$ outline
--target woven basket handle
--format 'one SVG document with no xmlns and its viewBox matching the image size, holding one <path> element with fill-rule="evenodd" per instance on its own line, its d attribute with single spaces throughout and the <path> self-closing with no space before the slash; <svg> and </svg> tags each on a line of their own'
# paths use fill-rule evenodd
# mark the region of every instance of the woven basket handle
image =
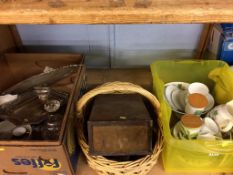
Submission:
<svg viewBox="0 0 233 175">
<path fill-rule="evenodd" d="M 82 112 L 83 112 L 83 108 L 88 101 L 94 97 L 100 94 L 129 94 L 136 93 L 140 94 L 149 100 L 153 106 L 156 111 L 159 111 L 160 107 L 160 104 L 156 97 L 151 93 L 140 86 L 127 82 L 121 82 L 115 81 L 117 82 L 112 82 L 106 83 L 92 90 L 83 95 L 77 103 L 76 106 L 78 117 L 83 117 Z"/>
</svg>

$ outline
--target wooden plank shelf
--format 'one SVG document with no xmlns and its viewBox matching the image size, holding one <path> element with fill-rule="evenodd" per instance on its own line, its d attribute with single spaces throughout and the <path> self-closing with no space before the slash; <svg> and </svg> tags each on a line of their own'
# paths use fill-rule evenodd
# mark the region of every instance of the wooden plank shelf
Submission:
<svg viewBox="0 0 233 175">
<path fill-rule="evenodd" d="M 17 24 L 21 23 L 26 24 L 73 24 L 77 23 L 82 24 L 108 24 L 117 23 L 121 24 L 128 23 L 202 23 L 233 22 L 233 0 L 156 0 L 0 0 L 0 24 Z"/>
<path fill-rule="evenodd" d="M 161 157 L 158 162 L 151 170 L 148 174 L 149 175 L 232 175 L 232 173 L 173 173 L 165 172 L 163 166 Z M 86 161 L 86 159 L 82 153 L 79 157 L 78 163 L 77 164 L 77 168 L 76 175 L 98 175 L 94 170 L 89 167 Z"/>
</svg>

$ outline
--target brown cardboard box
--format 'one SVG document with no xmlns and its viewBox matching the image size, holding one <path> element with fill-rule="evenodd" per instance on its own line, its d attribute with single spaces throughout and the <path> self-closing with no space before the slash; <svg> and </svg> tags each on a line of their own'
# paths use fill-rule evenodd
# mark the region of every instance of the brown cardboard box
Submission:
<svg viewBox="0 0 233 175">
<path fill-rule="evenodd" d="M 74 108 L 73 110 L 74 103 L 78 98 L 85 83 L 84 74 L 85 68 L 81 64 L 83 63 L 83 59 L 82 55 L 76 54 L 6 54 L 0 58 L 0 70 L 1 74 L 0 79 L 0 92 L 18 82 L 24 79 L 40 72 L 44 69 L 45 66 L 49 66 L 54 68 L 71 64 L 80 64 L 80 67 L 78 71 L 70 76 L 60 81 L 55 84 L 58 88 L 62 88 L 69 91 L 70 95 L 64 118 L 62 124 L 60 135 L 58 140 L 54 141 L 4 141 L 0 140 L 0 174 L 7 175 L 15 174 L 18 175 L 22 174 L 25 175 L 71 175 L 75 173 L 70 159 L 76 155 L 70 155 L 69 151 L 75 154 L 74 137 L 72 137 L 72 126 L 74 118 Z M 75 166 L 76 162 L 74 162 Z"/>
</svg>

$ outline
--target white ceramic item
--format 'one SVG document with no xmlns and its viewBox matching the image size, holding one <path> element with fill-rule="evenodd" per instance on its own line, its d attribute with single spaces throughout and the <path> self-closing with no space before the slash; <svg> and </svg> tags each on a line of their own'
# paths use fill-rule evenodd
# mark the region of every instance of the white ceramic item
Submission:
<svg viewBox="0 0 233 175">
<path fill-rule="evenodd" d="M 201 114 L 202 115 L 210 111 L 214 106 L 215 102 L 213 96 L 210 94 L 209 94 L 205 97 L 207 97 L 208 103 L 208 104 L 205 108 Z"/>
<path fill-rule="evenodd" d="M 12 102 L 13 101 L 17 99 L 18 97 L 18 95 L 15 95 L 8 94 L 0 96 L 0 106 L 6 103 Z"/>
<path fill-rule="evenodd" d="M 228 102 L 227 101 L 226 106 L 228 111 L 233 117 L 233 100 L 232 100 Z"/>
<path fill-rule="evenodd" d="M 197 93 L 201 94 L 205 96 L 209 94 L 209 90 L 207 86 L 205 84 L 197 82 L 193 82 L 195 83 L 191 83 L 188 88 L 188 93 L 190 94 Z"/>
<path fill-rule="evenodd" d="M 184 133 L 186 132 L 182 126 L 181 121 L 180 121 L 178 122 L 177 122 L 172 131 L 173 136 L 177 139 L 183 140 L 187 140 L 188 138 L 188 133 Z"/>
<path fill-rule="evenodd" d="M 215 102 L 213 96 L 210 94 L 209 94 L 206 96 L 208 101 L 208 105 L 205 109 L 205 112 L 203 113 L 205 113 L 211 110 L 214 106 Z"/>
<path fill-rule="evenodd" d="M 200 131 L 200 128 L 192 129 L 188 128 L 190 129 L 183 127 L 183 126 L 180 120 L 179 122 L 177 122 L 172 131 L 173 136 L 177 139 L 186 140 L 193 139 L 197 136 L 199 131 Z"/>
<path fill-rule="evenodd" d="M 185 108 L 185 112 L 188 114 L 192 114 L 200 116 L 205 110 L 208 105 L 208 99 L 204 95 L 196 93 L 192 93 L 194 94 L 189 94 L 187 97 L 186 105 Z"/>
<path fill-rule="evenodd" d="M 203 122 L 201 118 L 197 116 L 191 115 L 184 115 L 180 118 L 182 119 L 178 122 L 177 122 L 172 131 L 173 136 L 178 139 L 187 139 L 185 140 L 195 139 L 200 131 L 202 127 Z M 197 121 L 197 123 L 193 125 L 193 121 L 194 122 Z M 186 118 L 185 120 L 183 119 Z"/>
<path fill-rule="evenodd" d="M 185 114 L 185 110 L 187 94 L 188 94 L 188 89 L 190 85 L 189 83 L 181 82 L 173 82 L 165 84 L 165 87 L 164 96 L 166 100 L 171 107 L 173 111 L 174 111 L 178 114 L 181 115 Z M 214 104 L 214 99 L 211 94 L 207 93 L 206 97 L 208 101 L 208 105 L 204 110 L 202 114 L 204 114 L 208 112 L 209 110 L 213 108 Z"/>
<path fill-rule="evenodd" d="M 172 99 L 172 93 L 176 88 L 176 86 L 174 85 L 169 85 L 165 87 L 164 95 L 166 100 L 167 100 L 168 103 L 174 111 L 175 110 L 177 109 L 175 105 L 173 104 Z"/>
<path fill-rule="evenodd" d="M 200 108 L 196 108 L 192 106 L 188 103 L 187 103 L 185 107 L 185 113 L 190 114 L 198 115 L 199 116 L 205 111 L 205 107 Z"/>
<path fill-rule="evenodd" d="M 216 123 L 211 118 L 207 117 L 203 119 L 204 121 L 204 123 L 197 137 L 197 139 L 206 140 L 213 140 L 220 139 L 222 138 L 221 133 Z"/>
<path fill-rule="evenodd" d="M 173 136 L 178 139 L 179 139 L 178 134 L 180 131 L 180 122 L 181 121 L 177 122 L 172 131 Z"/>
<path fill-rule="evenodd" d="M 229 111 L 228 110 L 227 106 L 225 105 L 221 105 L 217 106 L 209 112 L 208 116 L 212 118 L 217 124 L 221 131 L 222 132 L 227 132 L 231 130 L 233 126 L 233 117 Z"/>
<path fill-rule="evenodd" d="M 13 135 L 19 137 L 17 136 L 21 136 L 25 134 L 27 130 L 25 129 L 27 128 L 21 126 L 19 127 L 14 128 L 14 130 L 12 132 Z"/>
<path fill-rule="evenodd" d="M 206 134 L 199 134 L 197 137 L 198 140 L 216 140 L 216 136 L 213 135 L 209 133 L 204 133 Z"/>
<path fill-rule="evenodd" d="M 181 124 L 185 131 L 185 134 L 186 132 L 188 134 L 188 138 L 193 138 L 197 136 L 202 127 L 203 123 L 203 121 L 201 117 L 194 115 L 186 114 L 181 117 Z"/>
<path fill-rule="evenodd" d="M 185 102 L 184 97 L 185 97 L 187 93 L 186 91 L 182 91 L 178 89 L 177 89 L 173 91 L 171 95 L 172 102 L 176 108 L 180 111 L 183 111 L 185 104 Z"/>
<path fill-rule="evenodd" d="M 171 82 L 166 84 L 165 87 L 164 95 L 166 100 L 173 110 L 179 113 L 183 111 L 184 111 L 185 103 L 185 97 L 187 93 L 187 91 L 189 84 L 184 82 Z"/>
<path fill-rule="evenodd" d="M 31 125 L 25 125 L 21 126 L 18 126 L 13 129 L 12 134 L 17 137 L 24 136 L 22 135 L 28 134 L 26 135 L 30 136 L 32 131 Z"/>
<path fill-rule="evenodd" d="M 220 131 L 217 125 L 214 121 L 214 120 L 208 117 L 207 117 L 203 119 L 204 121 L 204 127 L 208 128 L 209 132 L 213 133 L 211 134 L 216 134 L 220 133 Z"/>
</svg>

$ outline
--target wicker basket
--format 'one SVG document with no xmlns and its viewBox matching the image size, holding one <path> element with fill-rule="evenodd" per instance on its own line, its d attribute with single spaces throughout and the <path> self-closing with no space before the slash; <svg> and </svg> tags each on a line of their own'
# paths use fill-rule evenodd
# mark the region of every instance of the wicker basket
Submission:
<svg viewBox="0 0 233 175">
<path fill-rule="evenodd" d="M 125 94 L 136 93 L 140 94 L 148 99 L 154 108 L 157 114 L 160 108 L 160 105 L 156 97 L 146 90 L 141 87 L 140 86 L 125 82 L 110 82 L 112 83 L 107 83 L 92 90 L 85 94 L 77 103 L 78 129 L 78 137 L 81 148 L 87 159 L 89 166 L 96 171 L 101 175 L 146 175 L 157 162 L 160 153 L 162 149 L 162 136 L 160 131 L 158 131 L 158 138 L 151 155 L 144 156 L 144 157 L 134 161 L 128 161 L 120 162 L 108 159 L 102 156 L 93 156 L 89 155 L 89 147 L 83 132 L 83 111 L 87 102 L 94 97 L 99 94 L 109 94 L 118 93 Z"/>
</svg>

